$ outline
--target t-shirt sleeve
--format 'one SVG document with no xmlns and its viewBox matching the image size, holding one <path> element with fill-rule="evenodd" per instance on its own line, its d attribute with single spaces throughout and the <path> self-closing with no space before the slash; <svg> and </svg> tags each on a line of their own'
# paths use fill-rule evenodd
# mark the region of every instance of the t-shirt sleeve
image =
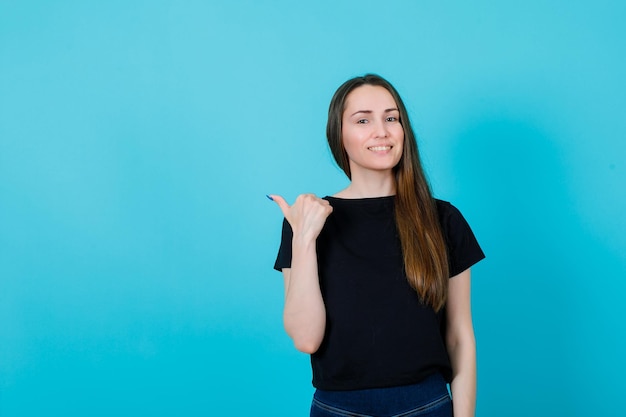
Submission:
<svg viewBox="0 0 626 417">
<path fill-rule="evenodd" d="M 281 272 L 283 268 L 291 268 L 292 248 L 292 244 L 293 232 L 289 224 L 284 218 L 282 228 L 282 234 L 280 246 L 274 266 L 274 269 Z"/>
<path fill-rule="evenodd" d="M 469 268 L 486 257 L 469 225 L 459 210 L 451 204 L 446 202 L 440 202 L 440 215 L 443 231 L 448 247 L 450 276 L 453 277 Z"/>
</svg>

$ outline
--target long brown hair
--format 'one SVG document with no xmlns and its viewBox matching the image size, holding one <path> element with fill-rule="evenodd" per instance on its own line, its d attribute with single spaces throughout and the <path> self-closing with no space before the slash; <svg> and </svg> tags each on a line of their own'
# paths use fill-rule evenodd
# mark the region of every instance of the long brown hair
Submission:
<svg viewBox="0 0 626 417">
<path fill-rule="evenodd" d="M 408 281 L 424 302 L 432 307 L 435 311 L 439 311 L 446 303 L 449 273 L 447 249 L 438 218 L 436 204 L 422 167 L 414 133 L 411 127 L 406 108 L 397 91 L 388 81 L 375 74 L 368 74 L 364 76 L 352 78 L 340 86 L 335 93 L 330 103 L 326 133 L 330 148 L 337 163 L 349 178 L 351 177 L 348 155 L 343 145 L 342 134 L 342 120 L 347 96 L 355 89 L 364 85 L 380 86 L 384 88 L 392 95 L 398 108 L 404 132 L 404 142 L 402 156 L 394 171 L 396 185 L 395 208 L 395 219 L 401 243 L 405 270 Z"/>
</svg>

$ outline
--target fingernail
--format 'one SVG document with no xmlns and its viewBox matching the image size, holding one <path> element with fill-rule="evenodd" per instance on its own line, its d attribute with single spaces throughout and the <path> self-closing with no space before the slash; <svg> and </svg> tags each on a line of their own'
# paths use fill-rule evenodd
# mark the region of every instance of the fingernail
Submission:
<svg viewBox="0 0 626 417">
<path fill-rule="evenodd" d="M 270 201 L 274 201 L 274 200 L 270 195 L 266 195 L 266 196 Z"/>
</svg>

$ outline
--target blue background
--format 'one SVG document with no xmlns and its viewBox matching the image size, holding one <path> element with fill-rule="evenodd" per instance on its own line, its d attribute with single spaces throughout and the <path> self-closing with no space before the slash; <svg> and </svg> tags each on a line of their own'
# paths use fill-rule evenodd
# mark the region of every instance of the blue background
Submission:
<svg viewBox="0 0 626 417">
<path fill-rule="evenodd" d="M 283 279 L 272 267 L 279 241 L 281 213 L 264 195 L 278 192 L 291 201 L 303 191 L 329 195 L 347 185 L 325 145 L 325 116 L 332 93 L 345 79 L 368 72 L 380 73 L 396 85 L 407 103 L 436 196 L 457 204 L 471 224 L 489 258 L 474 268 L 473 297 L 479 368 L 478 416 L 619 416 L 626 407 L 623 378 L 626 373 L 625 283 L 626 273 L 626 46 L 626 3 L 619 1 L 400 1 L 319 1 L 308 3 L 285 1 L 35 1 L 0 1 L 0 416 L 242 415 L 305 416 L 312 392 L 308 356 L 295 351 L 282 328 Z"/>
</svg>

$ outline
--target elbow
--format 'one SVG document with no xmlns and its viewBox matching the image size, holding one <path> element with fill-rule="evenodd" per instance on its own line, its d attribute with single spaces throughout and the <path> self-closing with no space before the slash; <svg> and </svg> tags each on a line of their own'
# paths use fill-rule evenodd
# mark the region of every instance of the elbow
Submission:
<svg viewBox="0 0 626 417">
<path fill-rule="evenodd" d="M 309 354 L 315 353 L 319 348 L 322 342 L 323 338 L 323 333 L 319 333 L 311 331 L 303 331 L 299 329 L 301 331 L 287 331 L 293 342 L 296 349 L 301 352 Z"/>
<path fill-rule="evenodd" d="M 309 354 L 313 354 L 318 350 L 321 343 L 314 340 L 294 340 L 294 345 L 297 350 L 304 353 Z"/>
<path fill-rule="evenodd" d="M 311 354 L 316 353 L 323 341 L 325 333 L 325 316 L 321 314 L 318 315 L 319 319 L 313 318 L 314 319 L 308 318 L 306 324 L 303 325 L 301 317 L 294 321 L 294 317 L 290 315 L 284 315 L 284 327 L 286 332 L 292 340 L 296 349 L 301 352 Z"/>
<path fill-rule="evenodd" d="M 476 352 L 476 342 L 473 334 L 468 334 L 463 337 L 448 337 L 446 345 L 449 354 L 453 354 L 460 351 L 471 352 Z"/>
<path fill-rule="evenodd" d="M 322 342 L 324 336 L 322 332 L 315 331 L 310 329 L 290 329 L 286 326 L 287 333 L 291 338 L 294 344 L 295 348 L 299 351 L 304 353 L 311 354 L 315 353 L 319 348 Z"/>
</svg>

